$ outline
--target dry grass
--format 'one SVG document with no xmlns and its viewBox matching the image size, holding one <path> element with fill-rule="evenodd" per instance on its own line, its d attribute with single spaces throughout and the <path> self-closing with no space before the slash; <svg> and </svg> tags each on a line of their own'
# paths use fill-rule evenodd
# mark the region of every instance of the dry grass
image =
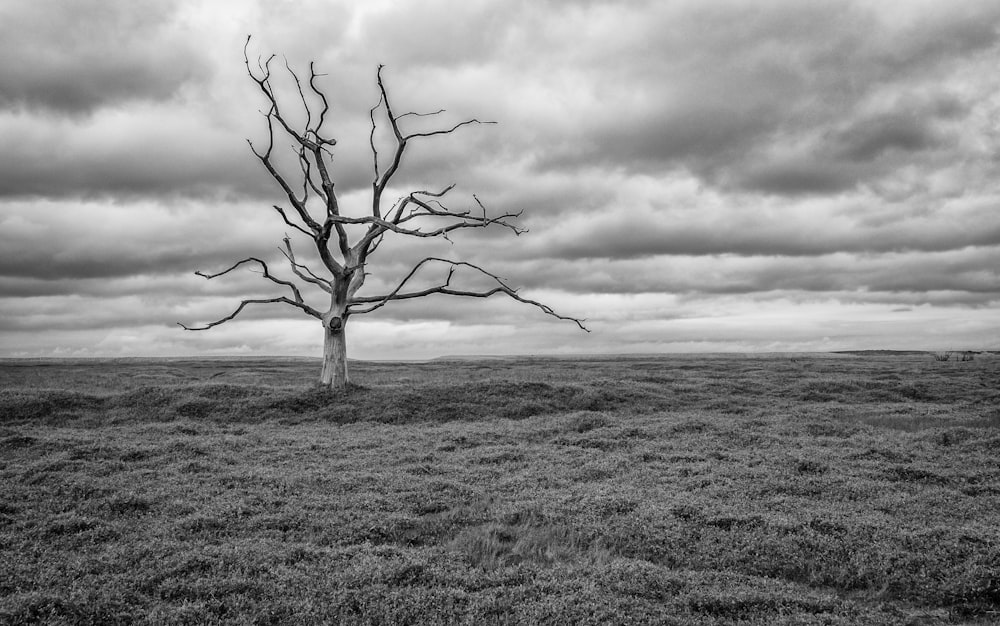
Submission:
<svg viewBox="0 0 1000 626">
<path fill-rule="evenodd" d="M 1000 361 L 988 354 L 971 361 L 935 361 L 930 353 L 900 356 L 706 357 L 356 364 L 353 376 L 365 385 L 339 397 L 298 383 L 315 375 L 314 361 L 3 362 L 0 373 L 0 623 L 471 623 L 877 624 L 994 623 L 1000 618 Z"/>
</svg>

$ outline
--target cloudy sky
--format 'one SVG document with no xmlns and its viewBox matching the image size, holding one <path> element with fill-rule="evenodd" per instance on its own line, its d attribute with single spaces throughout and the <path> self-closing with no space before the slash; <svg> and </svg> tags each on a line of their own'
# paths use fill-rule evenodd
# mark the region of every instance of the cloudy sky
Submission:
<svg viewBox="0 0 1000 626">
<path fill-rule="evenodd" d="M 337 140 L 334 168 L 345 212 L 362 214 L 371 185 L 368 109 L 378 101 L 374 74 L 379 63 L 397 111 L 443 110 L 442 125 L 473 117 L 498 121 L 412 145 L 390 196 L 455 183 L 453 207 L 470 206 L 473 192 L 494 211 L 521 210 L 526 234 L 469 230 L 447 242 L 387 238 L 374 259 L 366 288 L 371 295 L 400 280 L 414 260 L 434 253 L 480 263 L 566 315 L 586 318 L 591 334 L 512 301 L 436 297 L 392 305 L 350 321 L 349 354 L 355 358 L 423 358 L 449 354 L 486 354 L 1000 348 L 1000 4 L 993 0 L 614 2 L 235 0 L 230 1 L 6 0 L 0 5 L 0 321 L 0 356 L 319 355 L 320 323 L 287 306 L 265 305 L 207 332 L 185 332 L 175 322 L 204 323 L 229 314 L 242 297 L 286 295 L 248 268 L 208 282 L 192 273 L 218 271 L 251 254 L 270 260 L 277 274 L 289 276 L 277 248 L 288 229 L 270 207 L 283 198 L 245 143 L 266 138 L 262 96 L 242 65 L 247 34 L 252 58 L 277 54 L 300 72 L 313 60 L 332 104 L 327 129 Z"/>
</svg>

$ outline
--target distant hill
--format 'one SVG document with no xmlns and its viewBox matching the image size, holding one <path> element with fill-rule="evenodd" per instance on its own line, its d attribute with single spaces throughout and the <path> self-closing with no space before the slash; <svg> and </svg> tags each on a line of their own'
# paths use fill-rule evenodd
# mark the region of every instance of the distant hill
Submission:
<svg viewBox="0 0 1000 626">
<path fill-rule="evenodd" d="M 931 352 L 924 350 L 887 350 L 877 349 L 875 350 L 854 350 L 832 351 L 836 354 L 846 354 L 864 356 L 890 356 L 897 355 L 901 356 L 910 355 L 919 355 L 928 354 Z"/>
<path fill-rule="evenodd" d="M 847 350 L 845 351 L 835 351 L 834 354 L 845 354 L 863 356 L 907 356 L 946 353 L 968 353 L 977 355 L 984 354 L 1000 354 L 1000 351 L 981 350 Z"/>
</svg>

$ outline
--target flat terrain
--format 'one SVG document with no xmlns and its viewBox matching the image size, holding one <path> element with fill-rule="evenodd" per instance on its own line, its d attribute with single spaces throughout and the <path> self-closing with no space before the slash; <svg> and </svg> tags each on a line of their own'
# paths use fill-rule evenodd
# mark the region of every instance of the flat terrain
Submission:
<svg viewBox="0 0 1000 626">
<path fill-rule="evenodd" d="M 936 361 L 931 354 L 859 354 L 470 360 L 351 364 L 358 387 L 339 397 L 310 387 L 319 363 L 306 360 L 0 361 L 0 623 L 301 624 L 321 623 L 864 624 L 1000 623 L 1000 356 L 983 354 L 970 361 Z"/>
</svg>

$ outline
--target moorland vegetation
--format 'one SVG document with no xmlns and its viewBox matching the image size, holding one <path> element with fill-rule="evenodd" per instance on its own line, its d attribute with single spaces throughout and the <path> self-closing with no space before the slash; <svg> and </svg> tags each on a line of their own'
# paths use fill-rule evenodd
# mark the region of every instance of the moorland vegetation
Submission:
<svg viewBox="0 0 1000 626">
<path fill-rule="evenodd" d="M 916 353 L 473 360 L 352 364 L 357 385 L 341 395 L 309 384 L 317 363 L 306 360 L 243 360 L 1 361 L 0 377 L 0 623 L 181 624 L 355 623 L 990 624 L 1000 619 L 1000 358 L 986 353 L 965 361 Z"/>
</svg>

